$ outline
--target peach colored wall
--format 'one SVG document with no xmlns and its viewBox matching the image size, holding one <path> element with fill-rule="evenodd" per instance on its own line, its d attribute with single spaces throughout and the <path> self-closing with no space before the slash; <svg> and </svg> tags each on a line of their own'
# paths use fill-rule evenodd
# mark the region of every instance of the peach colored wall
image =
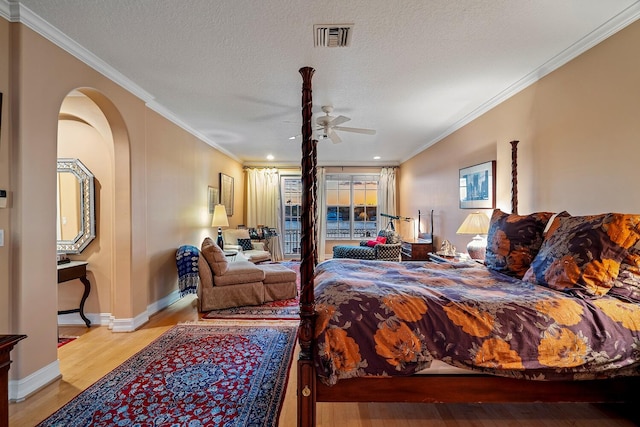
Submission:
<svg viewBox="0 0 640 427">
<path fill-rule="evenodd" d="M 9 23 L 3 19 L 0 19 L 0 93 L 4 94 L 0 107 L 0 189 L 10 190 L 10 146 L 8 142 L 9 132 L 7 107 L 10 95 L 9 88 Z M 13 313 L 10 304 L 12 294 L 9 281 L 11 256 L 10 255 L 11 232 L 10 223 L 10 208 L 0 209 L 0 229 L 4 230 L 4 246 L 0 247 L 0 333 L 11 331 L 11 317 Z"/>
<path fill-rule="evenodd" d="M 5 98 L 0 146 L 0 187 L 11 191 L 12 201 L 10 208 L 0 210 L 0 227 L 5 228 L 5 245 L 0 252 L 0 333 L 23 333 L 29 336 L 12 351 L 11 379 L 16 381 L 19 396 L 22 392 L 22 380 L 29 378 L 28 385 L 57 371 L 57 313 L 58 287 L 56 282 L 55 183 L 59 114 L 63 101 L 69 92 L 79 88 L 97 104 L 109 122 L 115 145 L 103 160 L 113 159 L 112 193 L 113 249 L 110 273 L 106 269 L 93 277 L 101 286 L 91 297 L 89 310 L 110 310 L 114 321 L 144 321 L 148 316 L 150 307 L 177 290 L 174 251 L 182 243 L 199 243 L 211 230 L 206 216 L 183 216 L 185 206 L 206 207 L 206 185 L 216 184 L 219 172 L 225 172 L 235 178 L 235 216 L 229 219 L 232 225 L 242 223 L 244 185 L 241 165 L 151 111 L 143 101 L 21 24 L 0 20 L 0 89 L 12 102 Z M 167 185 L 173 194 L 180 194 L 179 199 L 167 199 Z M 97 256 L 93 251 L 99 249 L 90 245 L 88 255 Z M 190 159 L 186 162 L 175 161 L 180 155 Z M 103 175 L 102 166 L 92 165 L 94 169 Z M 11 78 L 3 72 L 11 67 Z M 103 299 L 110 299 L 111 305 L 103 303 Z M 93 131 L 73 129 L 88 134 Z M 102 287 L 106 279 L 112 284 Z M 111 295 L 103 291 L 110 286 Z"/>
<path fill-rule="evenodd" d="M 219 173 L 222 172 L 234 178 L 234 215 L 228 218 L 231 228 L 243 223 L 243 199 L 244 175 L 240 164 L 203 143 L 192 135 L 172 124 L 153 111 L 147 110 L 147 141 L 154 141 L 147 153 L 147 202 L 148 216 L 146 225 L 147 231 L 147 252 L 149 257 L 150 301 L 156 301 L 177 288 L 177 274 L 175 262 L 175 252 L 179 245 L 187 244 L 199 247 L 205 236 L 215 236 L 216 231 L 211 228 L 212 215 L 208 211 L 208 186 L 219 188 Z"/>
<path fill-rule="evenodd" d="M 449 238 L 459 249 L 465 248 L 469 239 L 465 236 L 457 236 L 455 232 L 469 211 L 458 209 L 457 178 L 459 168 L 490 160 L 497 159 L 497 205 L 504 210 L 510 210 L 511 139 L 520 140 L 518 161 L 519 179 L 519 213 L 545 210 L 557 211 L 566 210 L 575 215 L 613 211 L 640 213 L 640 199 L 636 195 L 640 170 L 637 157 L 640 131 L 638 116 L 640 109 L 640 56 L 635 54 L 640 43 L 640 22 L 636 22 L 548 75 L 423 152 L 402 164 L 400 178 L 400 210 L 405 215 L 409 212 L 435 210 L 435 233 L 438 243 Z"/>
</svg>

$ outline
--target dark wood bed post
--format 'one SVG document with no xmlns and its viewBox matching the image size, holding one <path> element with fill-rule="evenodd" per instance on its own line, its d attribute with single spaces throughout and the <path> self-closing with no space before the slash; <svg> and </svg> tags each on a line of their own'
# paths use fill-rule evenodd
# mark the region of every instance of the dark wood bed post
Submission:
<svg viewBox="0 0 640 427">
<path fill-rule="evenodd" d="M 511 165 L 512 179 L 512 199 L 511 197 L 512 213 L 514 214 L 518 214 L 518 196 L 517 164 L 517 146 L 520 141 L 514 140 L 510 142 L 512 146 L 512 161 Z"/>
<path fill-rule="evenodd" d="M 302 177 L 301 230 L 301 260 L 300 273 L 301 281 L 300 304 L 300 315 L 301 319 L 298 334 L 300 353 L 298 361 L 297 396 L 297 408 L 298 426 L 307 427 L 315 426 L 316 418 L 316 390 L 315 386 L 316 376 L 313 364 L 312 347 L 313 335 L 315 324 L 315 311 L 313 283 L 315 262 L 314 189 L 316 175 L 315 166 L 315 143 L 312 139 L 312 90 L 311 79 L 315 69 L 308 67 L 303 67 L 299 71 L 303 78 L 302 91 L 302 150 L 301 173 Z"/>
<path fill-rule="evenodd" d="M 320 237 L 318 234 L 318 227 L 316 227 L 317 223 L 319 219 L 319 211 L 317 207 L 317 189 L 318 185 L 317 172 L 317 145 L 318 141 L 314 139 L 311 146 L 312 150 L 312 168 L 314 176 L 313 183 L 312 193 L 313 203 L 313 208 L 314 226 L 313 230 L 314 242 L 314 247 L 313 251 L 314 257 L 314 266 L 318 264 L 318 242 Z"/>
</svg>

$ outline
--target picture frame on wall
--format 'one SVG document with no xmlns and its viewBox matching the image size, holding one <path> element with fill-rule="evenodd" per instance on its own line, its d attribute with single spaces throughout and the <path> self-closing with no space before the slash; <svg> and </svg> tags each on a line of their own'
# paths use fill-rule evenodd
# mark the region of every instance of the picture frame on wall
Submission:
<svg viewBox="0 0 640 427">
<path fill-rule="evenodd" d="M 489 161 L 487 162 L 464 168 L 459 170 L 459 201 L 461 209 L 495 209 L 495 181 L 496 161 Z"/>
<path fill-rule="evenodd" d="M 220 203 L 224 205 L 226 210 L 227 216 L 233 216 L 234 194 L 234 178 L 223 173 L 220 173 Z"/>
<path fill-rule="evenodd" d="M 209 214 L 213 214 L 214 210 L 216 204 L 219 204 L 220 199 L 219 194 L 219 189 L 211 186 L 208 186 L 208 210 Z"/>
</svg>

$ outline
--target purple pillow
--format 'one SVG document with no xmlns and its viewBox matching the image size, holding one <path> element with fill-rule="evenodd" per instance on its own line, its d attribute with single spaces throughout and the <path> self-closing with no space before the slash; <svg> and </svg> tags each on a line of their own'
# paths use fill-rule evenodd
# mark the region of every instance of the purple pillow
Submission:
<svg viewBox="0 0 640 427">
<path fill-rule="evenodd" d="M 485 265 L 491 269 L 516 278 L 522 278 L 537 254 L 544 240 L 543 233 L 546 226 L 553 213 L 549 212 L 539 212 L 528 215 L 507 214 L 499 209 L 495 209 L 490 220 L 490 225 L 488 233 Z"/>
<path fill-rule="evenodd" d="M 561 291 L 574 291 L 591 296 L 603 296 L 613 287 L 619 274 L 621 263 L 629 254 L 629 249 L 635 245 L 640 238 L 640 215 L 634 215 L 613 213 L 599 215 L 563 217 L 554 219 L 554 227 L 548 233 L 536 257 L 533 261 L 523 280 L 546 286 Z"/>
</svg>

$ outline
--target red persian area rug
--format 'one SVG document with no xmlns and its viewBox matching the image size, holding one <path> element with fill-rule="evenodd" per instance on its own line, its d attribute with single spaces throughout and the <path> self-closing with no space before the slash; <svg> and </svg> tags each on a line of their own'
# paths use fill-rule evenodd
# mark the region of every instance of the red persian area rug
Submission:
<svg viewBox="0 0 640 427">
<path fill-rule="evenodd" d="M 58 339 L 58 343 L 57 347 L 59 348 L 66 344 L 67 344 L 78 338 L 79 337 L 73 336 L 60 336 Z"/>
<path fill-rule="evenodd" d="M 280 264 L 297 272 L 297 277 L 296 282 L 298 289 L 298 297 L 290 299 L 270 302 L 257 306 L 247 306 L 209 311 L 201 317 L 204 319 L 267 319 L 290 320 L 299 320 L 300 267 L 300 262 L 280 262 Z"/>
<path fill-rule="evenodd" d="M 267 325 L 212 323 L 180 324 L 169 330 L 124 363 L 91 386 L 44 421 L 38 426 L 276 426 L 285 391 L 297 333 L 297 322 L 272 322 Z"/>
</svg>

